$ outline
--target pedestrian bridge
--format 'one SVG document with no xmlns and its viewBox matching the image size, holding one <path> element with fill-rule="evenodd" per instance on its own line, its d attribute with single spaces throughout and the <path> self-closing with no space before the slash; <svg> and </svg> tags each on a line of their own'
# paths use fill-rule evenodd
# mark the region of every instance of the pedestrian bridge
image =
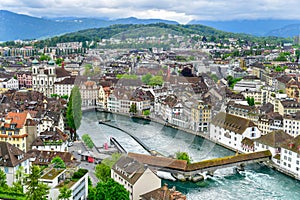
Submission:
<svg viewBox="0 0 300 200">
<path fill-rule="evenodd" d="M 268 149 L 267 151 L 262 151 L 253 153 L 241 154 L 219 158 L 211 159 L 189 164 L 188 165 L 187 161 L 163 157 L 154 156 L 132 153 L 128 153 L 128 156 L 133 158 L 142 163 L 146 164 L 155 170 L 164 171 L 172 173 L 178 173 L 186 175 L 192 175 L 207 172 L 213 172 L 218 169 L 235 166 L 243 166 L 250 163 L 267 161 L 271 159 L 272 155 Z"/>
</svg>

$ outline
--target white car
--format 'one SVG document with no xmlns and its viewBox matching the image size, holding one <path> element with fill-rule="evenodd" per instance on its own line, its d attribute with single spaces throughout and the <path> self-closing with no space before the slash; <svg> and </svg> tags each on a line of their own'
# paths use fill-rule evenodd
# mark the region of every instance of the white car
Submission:
<svg viewBox="0 0 300 200">
<path fill-rule="evenodd" d="M 70 148 L 73 144 L 73 142 L 69 142 L 68 145 Z"/>
</svg>

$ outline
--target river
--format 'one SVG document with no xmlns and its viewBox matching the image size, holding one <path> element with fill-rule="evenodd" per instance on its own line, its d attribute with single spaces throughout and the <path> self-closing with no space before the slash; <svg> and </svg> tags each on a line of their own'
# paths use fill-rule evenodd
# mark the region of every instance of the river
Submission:
<svg viewBox="0 0 300 200">
<path fill-rule="evenodd" d="M 147 153 L 141 146 L 125 133 L 102 124 L 98 124 L 99 120 L 109 119 L 111 124 L 115 125 L 135 135 L 148 146 L 152 149 L 157 151 L 167 156 L 173 155 L 178 151 L 186 151 L 191 157 L 193 161 L 198 161 L 212 158 L 228 156 L 235 153 L 202 138 L 191 134 L 168 127 L 162 125 L 154 122 L 150 122 L 143 120 L 137 120 L 124 116 L 100 112 L 85 112 L 83 116 L 80 129 L 78 131 L 79 136 L 88 132 L 96 145 L 101 146 L 108 141 L 111 136 L 115 137 L 126 150 L 130 152 L 143 153 Z M 241 200 L 256 199 L 286 199 L 290 200 L 295 199 L 300 199 L 300 182 L 260 164 L 252 164 L 245 167 L 245 171 L 238 173 L 232 168 L 221 169 L 215 172 L 213 177 L 210 177 L 204 181 L 198 183 L 165 181 L 170 187 L 175 186 L 180 191 L 187 195 L 187 198 L 192 200 L 224 199 L 237 199 Z"/>
</svg>

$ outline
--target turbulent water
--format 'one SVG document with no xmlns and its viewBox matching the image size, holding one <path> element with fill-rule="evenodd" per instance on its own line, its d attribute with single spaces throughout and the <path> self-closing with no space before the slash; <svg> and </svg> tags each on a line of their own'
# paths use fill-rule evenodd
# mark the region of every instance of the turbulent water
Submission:
<svg viewBox="0 0 300 200">
<path fill-rule="evenodd" d="M 138 143 L 125 133 L 97 122 L 100 120 L 109 119 L 111 124 L 119 127 L 135 135 L 144 143 L 152 149 L 157 151 L 166 156 L 173 155 L 178 151 L 187 151 L 194 161 L 198 161 L 212 158 L 228 156 L 235 153 L 230 151 L 207 140 L 201 138 L 157 123 L 134 119 L 123 116 L 97 112 L 84 113 L 80 129 L 78 130 L 79 135 L 86 133 L 90 135 L 96 145 L 101 146 L 108 141 L 111 136 L 115 137 L 126 150 L 130 152 L 143 153 L 148 153 Z M 227 168 L 215 171 L 214 176 L 196 184 L 188 182 L 184 183 L 180 182 L 165 181 L 170 187 L 175 185 L 177 189 L 187 195 L 188 199 L 194 200 L 203 199 L 237 199 L 241 200 L 256 199 L 286 199 L 290 200 L 295 199 L 300 199 L 300 182 L 290 178 L 278 172 L 258 164 L 247 165 L 245 171 L 238 173 L 232 168 Z"/>
</svg>

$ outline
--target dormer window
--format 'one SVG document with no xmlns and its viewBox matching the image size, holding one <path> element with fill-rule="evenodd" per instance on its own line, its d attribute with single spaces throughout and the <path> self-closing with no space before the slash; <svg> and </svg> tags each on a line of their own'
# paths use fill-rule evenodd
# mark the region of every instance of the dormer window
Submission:
<svg viewBox="0 0 300 200">
<path fill-rule="evenodd" d="M 11 129 L 15 129 L 16 125 L 15 124 L 11 124 L 10 127 Z"/>
</svg>

